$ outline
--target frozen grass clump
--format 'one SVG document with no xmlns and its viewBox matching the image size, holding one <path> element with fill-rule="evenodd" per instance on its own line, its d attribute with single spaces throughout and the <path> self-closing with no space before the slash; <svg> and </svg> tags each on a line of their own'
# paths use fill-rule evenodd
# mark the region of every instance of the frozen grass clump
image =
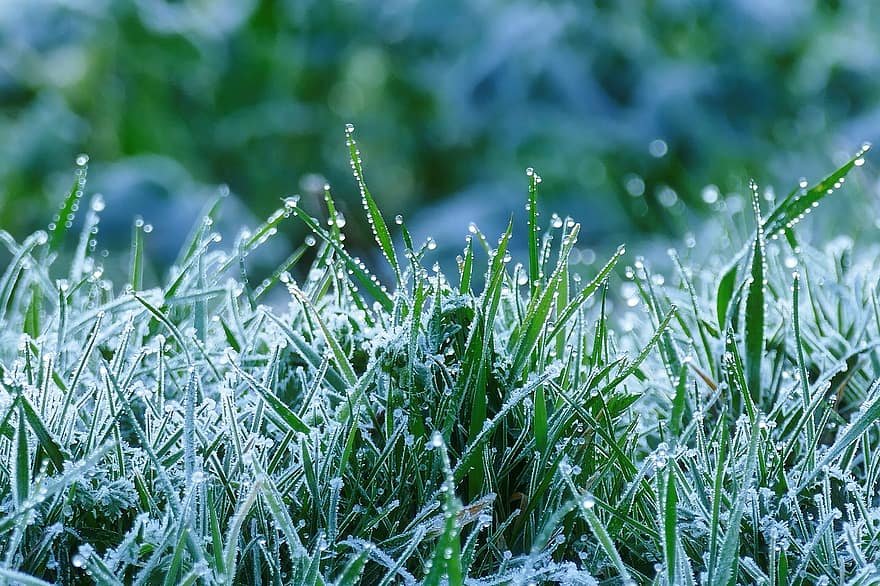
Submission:
<svg viewBox="0 0 880 586">
<path fill-rule="evenodd" d="M 580 226 L 567 218 L 540 231 L 536 205 L 540 177 L 529 169 L 527 258 L 516 264 L 508 251 L 512 227 L 494 241 L 474 227 L 452 276 L 427 263 L 431 242 L 416 247 L 402 221 L 389 228 L 367 189 L 351 127 L 346 130 L 352 166 L 388 277 L 384 283 L 346 249 L 335 205 L 327 190 L 328 222 L 309 217 L 291 197 L 264 224 L 224 245 L 211 230 L 220 202 L 208 209 L 163 283 L 147 288 L 143 282 L 145 225 L 136 223 L 125 282 L 107 280 L 95 251 L 101 200 L 87 206 L 80 237 L 68 234 L 85 188 L 85 159 L 80 160 L 75 183 L 49 228 L 19 242 L 1 233 L 12 259 L 0 279 L 0 578 L 8 583 L 201 584 L 722 584 L 877 583 L 880 512 L 877 501 L 880 431 L 878 260 L 863 260 L 848 242 L 820 251 L 799 241 L 795 226 L 801 217 L 843 184 L 846 173 L 863 162 L 864 150 L 818 185 L 800 187 L 767 209 L 753 186 L 754 220 L 746 232 L 732 223 L 725 237 L 743 246 L 727 266 L 685 267 L 673 253 L 675 274 L 659 280 L 641 260 L 620 272 L 623 247 L 587 279 L 568 263 Z M 313 233 L 272 275 L 256 285 L 247 279 L 247 256 L 274 235 L 284 221 L 302 221 Z M 618 330 L 611 303 L 645 308 L 637 328 Z M 612 298 L 608 284 L 625 278 L 632 286 L 626 304 Z M 270 290 L 290 294 L 286 308 L 265 305 Z M 297 271 L 303 258 L 315 257 L 310 269 Z"/>
</svg>

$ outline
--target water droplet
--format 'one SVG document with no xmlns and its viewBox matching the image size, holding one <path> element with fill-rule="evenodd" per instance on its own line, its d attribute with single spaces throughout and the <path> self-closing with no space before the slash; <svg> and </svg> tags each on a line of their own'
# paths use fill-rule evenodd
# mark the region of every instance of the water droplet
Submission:
<svg viewBox="0 0 880 586">
<path fill-rule="evenodd" d="M 678 197 L 676 192 L 672 188 L 665 186 L 660 189 L 657 197 L 660 203 L 665 207 L 671 207 L 675 205 L 678 201 Z"/>
<path fill-rule="evenodd" d="M 639 197 L 644 194 L 646 185 L 644 180 L 639 175 L 630 175 L 626 180 L 624 185 L 627 192 L 634 197 Z"/>
<path fill-rule="evenodd" d="M 398 225 L 402 225 L 404 220 L 403 216 L 400 214 L 399 214 L 395 216 L 395 223 Z"/>
<path fill-rule="evenodd" d="M 661 139 L 654 139 L 649 145 L 649 152 L 652 156 L 656 158 L 660 158 L 666 155 L 668 151 L 668 146 L 666 142 Z"/>
<path fill-rule="evenodd" d="M 704 202 L 708 204 L 713 204 L 717 202 L 720 196 L 720 193 L 718 187 L 714 185 L 708 185 L 703 188 L 701 195 Z"/>
<path fill-rule="evenodd" d="M 431 445 L 436 448 L 438 448 L 443 445 L 443 439 L 442 435 L 439 431 L 435 431 L 432 435 L 431 441 Z"/>
<path fill-rule="evenodd" d="M 75 161 L 77 165 L 81 167 L 86 165 L 89 161 L 89 157 L 88 155 L 83 153 L 77 156 Z"/>
</svg>

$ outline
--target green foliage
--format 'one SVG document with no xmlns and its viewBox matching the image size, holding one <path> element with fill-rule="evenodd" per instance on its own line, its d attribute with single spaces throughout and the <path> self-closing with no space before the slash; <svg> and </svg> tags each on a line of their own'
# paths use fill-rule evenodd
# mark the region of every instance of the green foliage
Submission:
<svg viewBox="0 0 880 586">
<path fill-rule="evenodd" d="M 280 194 L 298 193 L 317 205 L 325 181 L 341 186 L 348 174 L 348 159 L 338 156 L 338 134 L 325 132 L 355 118 L 370 134 L 371 191 L 384 206 L 413 218 L 422 207 L 447 205 L 450 229 L 462 215 L 497 233 L 520 201 L 508 197 L 517 184 L 509 169 L 533 165 L 542 171 L 545 200 L 583 220 L 584 231 L 600 242 L 629 231 L 683 231 L 692 210 L 710 211 L 719 191 L 745 191 L 748 176 L 776 178 L 795 161 L 805 171 L 826 167 L 854 130 L 875 137 L 880 84 L 876 61 L 880 31 L 880 3 L 861 0 L 786 3 L 752 0 L 704 1 L 541 1 L 267 0 L 44 0 L 16 3 L 18 10 L 0 10 L 0 63 L 4 63 L 0 100 L 0 225 L 20 235 L 47 221 L 46 208 L 59 209 L 52 197 L 68 185 L 68 175 L 60 172 L 77 151 L 92 154 L 92 187 L 140 213 L 170 234 L 187 230 L 199 188 L 224 180 L 258 218 L 271 212 Z M 124 247 L 127 213 L 106 213 L 104 246 Z M 347 233 L 352 250 L 366 251 L 372 236 L 365 222 L 350 222 Z M 354 219 L 361 202 L 355 189 L 339 196 L 338 210 Z M 153 242 L 150 260 L 171 263 Z M 300 240 L 303 230 L 286 232 Z"/>
<path fill-rule="evenodd" d="M 734 237 L 743 250 L 726 270 L 696 270 L 672 255 L 679 280 L 658 278 L 641 259 L 618 276 L 622 248 L 590 279 L 584 281 L 569 263 L 581 227 L 570 218 L 539 231 L 537 175 L 531 172 L 528 259 L 517 264 L 508 250 L 513 222 L 494 246 L 475 228 L 486 255 L 469 238 L 456 275 L 426 265 L 429 246 L 416 247 L 402 224 L 402 255 L 365 185 L 357 152 L 349 135 L 356 177 L 394 284 L 384 284 L 346 250 L 332 199 L 327 192 L 329 231 L 288 199 L 258 229 L 240 234 L 228 251 L 201 223 L 165 281 L 147 285 L 134 265 L 120 287 L 104 275 L 92 245 L 61 267 L 66 234 L 38 232 L 20 244 L 3 234 L 12 259 L 0 281 L 4 325 L 0 339 L 0 579 L 15 583 L 358 584 L 734 584 L 873 583 L 880 579 L 876 503 L 880 437 L 878 260 L 854 262 L 850 247 L 817 250 L 800 241 L 787 221 L 784 239 L 765 239 L 768 224 L 802 209 L 787 197 L 762 218 L 756 185 L 753 232 Z M 283 222 L 301 222 L 314 232 L 313 244 L 293 254 L 267 283 L 249 293 L 245 256 L 271 239 Z M 131 259 L 140 266 L 147 232 L 134 230 Z M 314 259 L 299 281 L 287 270 L 307 256 Z M 647 309 L 637 327 L 624 327 L 629 308 Z M 271 306 L 257 304 L 258 292 L 289 297 Z M 609 286 L 627 280 L 623 305 Z M 486 268 L 484 280 L 471 279 L 476 267 Z M 96 223 L 85 223 L 87 243 Z"/>
</svg>

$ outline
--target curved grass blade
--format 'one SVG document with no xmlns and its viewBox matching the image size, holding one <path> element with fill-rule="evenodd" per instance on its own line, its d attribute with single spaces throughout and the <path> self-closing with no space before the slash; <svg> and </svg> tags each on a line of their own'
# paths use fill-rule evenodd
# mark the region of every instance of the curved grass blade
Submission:
<svg viewBox="0 0 880 586">
<path fill-rule="evenodd" d="M 365 565 L 368 560 L 371 550 L 365 549 L 354 557 L 345 568 L 340 576 L 335 583 L 336 586 L 356 586 L 361 583 L 361 577 Z"/>
<path fill-rule="evenodd" d="M 226 570 L 226 582 L 227 586 L 232 586 L 236 581 L 236 570 L 239 551 L 239 539 L 243 525 L 261 490 L 263 479 L 258 477 L 250 488 L 244 499 L 236 510 L 227 533 L 226 544 L 224 550 L 224 563 Z"/>
<path fill-rule="evenodd" d="M 62 203 L 58 213 L 56 214 L 48 228 L 49 236 L 48 246 L 50 252 L 58 251 L 63 243 L 66 233 L 70 230 L 78 208 L 78 204 L 83 195 L 86 183 L 88 170 L 88 155 L 79 155 L 76 160 L 76 167 L 73 185 Z"/>
<path fill-rule="evenodd" d="M 768 237 L 776 237 L 786 229 L 791 227 L 825 197 L 831 194 L 840 187 L 846 176 L 853 167 L 861 166 L 864 162 L 864 157 L 871 147 L 870 143 L 864 143 L 857 153 L 842 166 L 815 185 L 807 189 L 795 190 L 774 209 L 762 224 Z"/>
<path fill-rule="evenodd" d="M 357 376 L 347 356 L 333 334 L 330 330 L 321 314 L 304 293 L 294 283 L 288 282 L 288 289 L 292 296 L 302 304 L 305 310 L 311 312 L 318 324 L 321 330 L 326 342 L 332 353 L 339 369 L 345 381 L 348 385 L 353 386 L 357 384 Z"/>
<path fill-rule="evenodd" d="M 378 207 L 365 183 L 360 155 L 356 142 L 353 137 L 354 127 L 350 124 L 346 126 L 345 133 L 350 154 L 353 173 L 358 184 L 367 218 L 376 241 L 386 259 L 394 270 L 399 285 L 403 283 L 399 264 L 393 244 L 390 233 Z"/>
</svg>

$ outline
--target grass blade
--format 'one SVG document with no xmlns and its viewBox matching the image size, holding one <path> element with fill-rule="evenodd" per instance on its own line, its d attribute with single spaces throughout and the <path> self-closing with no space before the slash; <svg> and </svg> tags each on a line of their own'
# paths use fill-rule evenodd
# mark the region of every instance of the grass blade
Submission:
<svg viewBox="0 0 880 586">
<path fill-rule="evenodd" d="M 88 155 L 79 155 L 76 159 L 76 168 L 74 174 L 74 181 L 57 214 L 48 228 L 49 236 L 48 244 L 50 252 L 59 250 L 63 243 L 66 234 L 72 226 L 81 199 L 84 193 L 88 170 Z"/>
<path fill-rule="evenodd" d="M 345 130 L 347 142 L 349 148 L 353 172 L 361 193 L 362 203 L 375 239 L 386 259 L 393 269 L 397 278 L 398 284 L 403 283 L 399 264 L 389 231 L 380 211 L 366 185 L 364 178 L 362 164 L 358 148 L 353 136 L 354 126 L 349 124 Z"/>
<path fill-rule="evenodd" d="M 753 180 L 750 184 L 752 195 L 752 202 L 756 220 L 758 227 L 754 243 L 749 284 L 745 310 L 745 341 L 748 391 L 754 402 L 761 404 L 762 385 L 761 368 L 763 358 L 765 317 L 766 260 L 765 245 L 757 184 Z"/>
</svg>

